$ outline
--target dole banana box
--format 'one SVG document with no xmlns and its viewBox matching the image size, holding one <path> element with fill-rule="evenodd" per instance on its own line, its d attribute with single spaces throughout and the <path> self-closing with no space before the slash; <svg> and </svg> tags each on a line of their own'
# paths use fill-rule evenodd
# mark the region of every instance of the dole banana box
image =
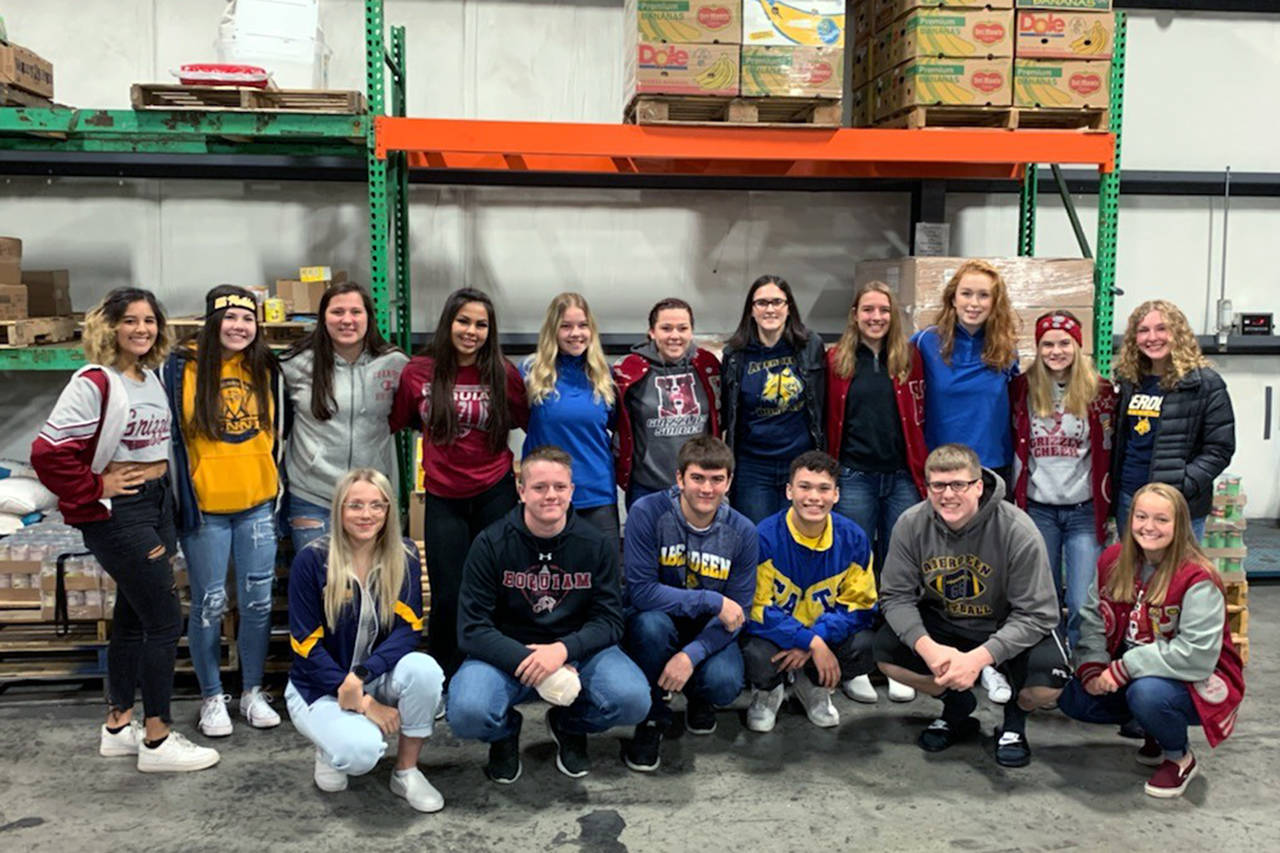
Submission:
<svg viewBox="0 0 1280 853">
<path fill-rule="evenodd" d="M 1013 12 L 1009 10 L 972 10 L 944 8 L 916 9 L 896 20 L 876 37 L 877 61 L 886 70 L 911 59 L 927 57 L 984 58 L 1014 56 Z"/>
<path fill-rule="evenodd" d="M 875 5 L 873 20 L 873 27 L 876 34 L 896 20 L 914 9 L 922 8 L 973 9 L 1013 9 L 1014 0 L 992 0 L 984 3 L 979 0 L 956 0 L 949 2 L 942 0 L 871 0 Z"/>
<path fill-rule="evenodd" d="M 868 43 L 874 34 L 873 22 L 876 6 L 876 0 L 859 0 L 850 4 L 847 12 L 847 23 L 855 45 L 862 45 Z"/>
<path fill-rule="evenodd" d="M 845 52 L 850 55 L 850 63 L 849 86 L 850 90 L 857 89 L 867 84 L 872 79 L 872 69 L 870 47 L 870 43 L 863 43 L 850 48 L 846 47 Z"/>
<path fill-rule="evenodd" d="M 1007 58 L 987 59 L 956 59 L 920 58 L 909 62 L 883 73 L 877 79 L 875 114 L 877 119 L 887 117 L 910 107 L 938 105 L 979 106 L 1009 106 L 1011 102 L 1011 84 L 1012 60 Z"/>
<path fill-rule="evenodd" d="M 624 11 L 628 48 L 637 41 L 681 43 L 740 43 L 742 33 L 741 0 L 626 0 Z"/>
<path fill-rule="evenodd" d="M 1021 58 L 1066 59 L 1110 59 L 1113 53 L 1115 22 L 1114 14 L 1107 12 L 1064 12 L 1055 10 L 1019 9 L 1014 13 L 1016 40 L 1015 55 Z"/>
<path fill-rule="evenodd" d="M 1056 9 L 1084 11 L 1110 11 L 1112 7 L 1112 0 L 1016 0 L 1015 7 L 1020 8 Z"/>
<path fill-rule="evenodd" d="M 743 96 L 754 97 L 776 96 L 839 99 L 842 94 L 843 49 L 830 47 L 753 45 L 744 45 L 742 49 L 741 68 L 741 92 Z"/>
<path fill-rule="evenodd" d="M 742 0 L 743 45 L 803 46 L 843 48 L 845 41 L 845 0 Z"/>
<path fill-rule="evenodd" d="M 848 97 L 851 107 L 851 127 L 866 127 L 872 125 L 873 115 L 872 111 L 873 99 L 873 86 L 869 84 L 852 90 Z"/>
<path fill-rule="evenodd" d="M 649 42 L 642 41 L 629 53 L 630 59 L 626 77 L 628 81 L 628 96 L 636 94 L 668 94 L 734 96 L 739 94 L 739 44 L 704 44 Z"/>
<path fill-rule="evenodd" d="M 1105 61 L 1056 60 L 1035 60 L 1017 59 L 1014 65 L 1014 105 L 1022 107 L 1073 108 L 1105 108 L 1109 106 L 1109 85 L 1110 63 Z"/>
</svg>

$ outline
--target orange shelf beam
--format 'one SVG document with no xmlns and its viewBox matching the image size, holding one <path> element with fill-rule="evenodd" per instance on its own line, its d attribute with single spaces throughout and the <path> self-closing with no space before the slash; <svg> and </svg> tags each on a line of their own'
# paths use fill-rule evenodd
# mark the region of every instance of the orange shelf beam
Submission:
<svg viewBox="0 0 1280 853">
<path fill-rule="evenodd" d="M 409 152 L 411 168 L 556 172 L 763 176 L 999 179 L 1020 177 L 1025 163 L 1052 163 L 1093 166 L 1106 173 L 1114 169 L 1114 135 L 1107 133 L 1051 130 L 947 129 L 924 130 L 715 127 L 689 127 L 376 117 L 376 156 L 384 159 L 390 151 Z"/>
</svg>

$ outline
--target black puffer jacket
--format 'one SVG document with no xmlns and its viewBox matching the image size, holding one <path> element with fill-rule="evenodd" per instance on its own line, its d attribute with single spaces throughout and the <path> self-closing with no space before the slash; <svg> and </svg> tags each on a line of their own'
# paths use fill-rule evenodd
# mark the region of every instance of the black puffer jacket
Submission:
<svg viewBox="0 0 1280 853">
<path fill-rule="evenodd" d="M 819 334 L 810 330 L 808 340 L 796 355 L 797 365 L 805 384 L 805 412 L 809 433 L 815 449 L 824 449 L 824 407 L 826 362 L 824 345 Z M 732 449 L 735 445 L 737 420 L 745 358 L 745 350 L 733 349 L 726 346 L 722 354 L 721 395 L 721 425 L 724 440 Z"/>
<path fill-rule="evenodd" d="M 1219 374 L 1209 368 L 1197 368 L 1188 373 L 1173 389 L 1165 392 L 1152 453 L 1149 481 L 1166 483 L 1177 487 L 1187 500 L 1192 519 L 1208 515 L 1212 504 L 1213 481 L 1229 464 L 1235 449 L 1234 415 L 1226 384 Z M 1121 381 L 1115 420 L 1116 440 L 1112 455 L 1112 483 L 1120 484 L 1127 442 L 1124 416 L 1136 387 L 1128 381 Z"/>
</svg>

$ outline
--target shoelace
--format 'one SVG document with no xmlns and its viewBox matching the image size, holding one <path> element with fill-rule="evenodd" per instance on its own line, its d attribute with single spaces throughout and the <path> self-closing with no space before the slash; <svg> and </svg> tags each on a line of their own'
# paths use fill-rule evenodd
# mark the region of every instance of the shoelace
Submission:
<svg viewBox="0 0 1280 853">
<path fill-rule="evenodd" d="M 208 705 L 216 701 L 221 703 L 224 707 L 231 701 L 232 696 L 225 693 L 219 696 L 210 696 L 203 700 L 205 705 Z"/>
</svg>

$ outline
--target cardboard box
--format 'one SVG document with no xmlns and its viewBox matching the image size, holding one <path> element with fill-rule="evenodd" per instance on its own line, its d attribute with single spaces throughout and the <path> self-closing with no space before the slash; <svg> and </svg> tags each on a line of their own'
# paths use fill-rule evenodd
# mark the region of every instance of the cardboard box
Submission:
<svg viewBox="0 0 1280 853">
<path fill-rule="evenodd" d="M 850 72 L 848 87 L 850 91 L 856 90 L 865 86 L 872 80 L 871 43 L 856 44 L 853 48 L 846 48 L 846 53 L 851 53 Z"/>
<path fill-rule="evenodd" d="M 1014 64 L 1014 105 L 1022 107 L 1075 108 L 1109 108 L 1110 63 L 1105 61 L 1094 62 L 1075 60 L 1029 60 L 1017 59 Z"/>
<path fill-rule="evenodd" d="M 0 261 L 20 262 L 22 253 L 22 242 L 20 238 L 0 236 Z"/>
<path fill-rule="evenodd" d="M 276 280 L 276 295 L 285 301 L 290 313 L 303 314 L 318 314 L 320 301 L 330 282 L 324 281 L 307 282 L 288 280 Z"/>
<path fill-rule="evenodd" d="M 1054 10 L 1019 9 L 1015 12 L 1016 54 L 1019 58 L 1063 59 L 1108 59 L 1112 58 L 1115 29 L 1115 16 L 1109 12 L 1065 12 Z"/>
<path fill-rule="evenodd" d="M 7 45 L 0 44 L 0 83 L 9 84 L 39 96 L 53 98 L 53 65 L 29 49 L 11 43 Z"/>
<path fill-rule="evenodd" d="M 628 52 L 638 41 L 680 43 L 711 43 L 738 44 L 742 39 L 741 0 L 626 0 L 624 7 L 624 30 Z"/>
<path fill-rule="evenodd" d="M 867 84 L 853 90 L 848 97 L 851 104 L 851 127 L 866 127 L 871 125 L 873 117 L 871 109 L 873 100 L 871 86 Z"/>
<path fill-rule="evenodd" d="M 739 91 L 740 70 L 739 45 L 733 44 L 650 43 L 642 41 L 630 52 L 626 77 L 628 84 L 628 99 L 635 94 L 738 95 Z"/>
<path fill-rule="evenodd" d="M 973 58 L 1010 57 L 1014 54 L 1013 14 L 1012 10 L 984 10 L 932 8 L 915 10 L 894 21 L 876 36 L 876 66 L 883 71 L 917 58 L 938 57 Z"/>
<path fill-rule="evenodd" d="M 1113 8 L 1111 0 L 1016 0 L 1015 7 L 1022 8 L 1057 9 L 1083 11 L 1109 11 Z"/>
<path fill-rule="evenodd" d="M 769 0 L 742 0 L 742 44 L 786 46 L 791 45 L 845 47 L 845 0 L 796 0 L 774 3 Z"/>
<path fill-rule="evenodd" d="M 18 285 L 22 284 L 22 276 L 20 262 L 16 260 L 0 260 L 0 285 Z"/>
<path fill-rule="evenodd" d="M 69 289 L 69 270 L 23 270 L 22 275 L 23 282 L 27 289 L 28 311 L 30 317 L 51 316 L 66 316 L 72 313 Z"/>
<path fill-rule="evenodd" d="M 847 11 L 847 25 L 853 36 L 853 44 L 862 45 L 868 43 L 874 34 L 874 18 L 876 7 L 875 0 L 857 0 Z"/>
<path fill-rule="evenodd" d="M 877 119 L 887 117 L 914 106 L 943 105 L 1008 106 L 1011 101 L 1011 59 L 945 59 L 930 58 L 913 60 L 881 74 L 876 78 L 875 115 Z"/>
<path fill-rule="evenodd" d="M 895 20 L 914 9 L 945 7 L 950 10 L 962 9 L 1013 9 L 1014 0 L 995 0 L 985 3 L 974 0 L 958 0 L 954 2 L 946 2 L 946 0 L 871 0 L 876 4 L 873 19 L 873 32 L 878 32 L 888 26 Z"/>
<path fill-rule="evenodd" d="M 794 46 L 786 47 L 758 45 L 743 45 L 741 61 L 741 92 L 743 96 L 772 96 L 840 99 L 843 91 L 842 81 L 843 53 L 842 48 Z"/>
<path fill-rule="evenodd" d="M 27 290 L 24 285 L 0 284 L 0 321 L 17 320 L 28 318 L 28 305 Z"/>
</svg>

